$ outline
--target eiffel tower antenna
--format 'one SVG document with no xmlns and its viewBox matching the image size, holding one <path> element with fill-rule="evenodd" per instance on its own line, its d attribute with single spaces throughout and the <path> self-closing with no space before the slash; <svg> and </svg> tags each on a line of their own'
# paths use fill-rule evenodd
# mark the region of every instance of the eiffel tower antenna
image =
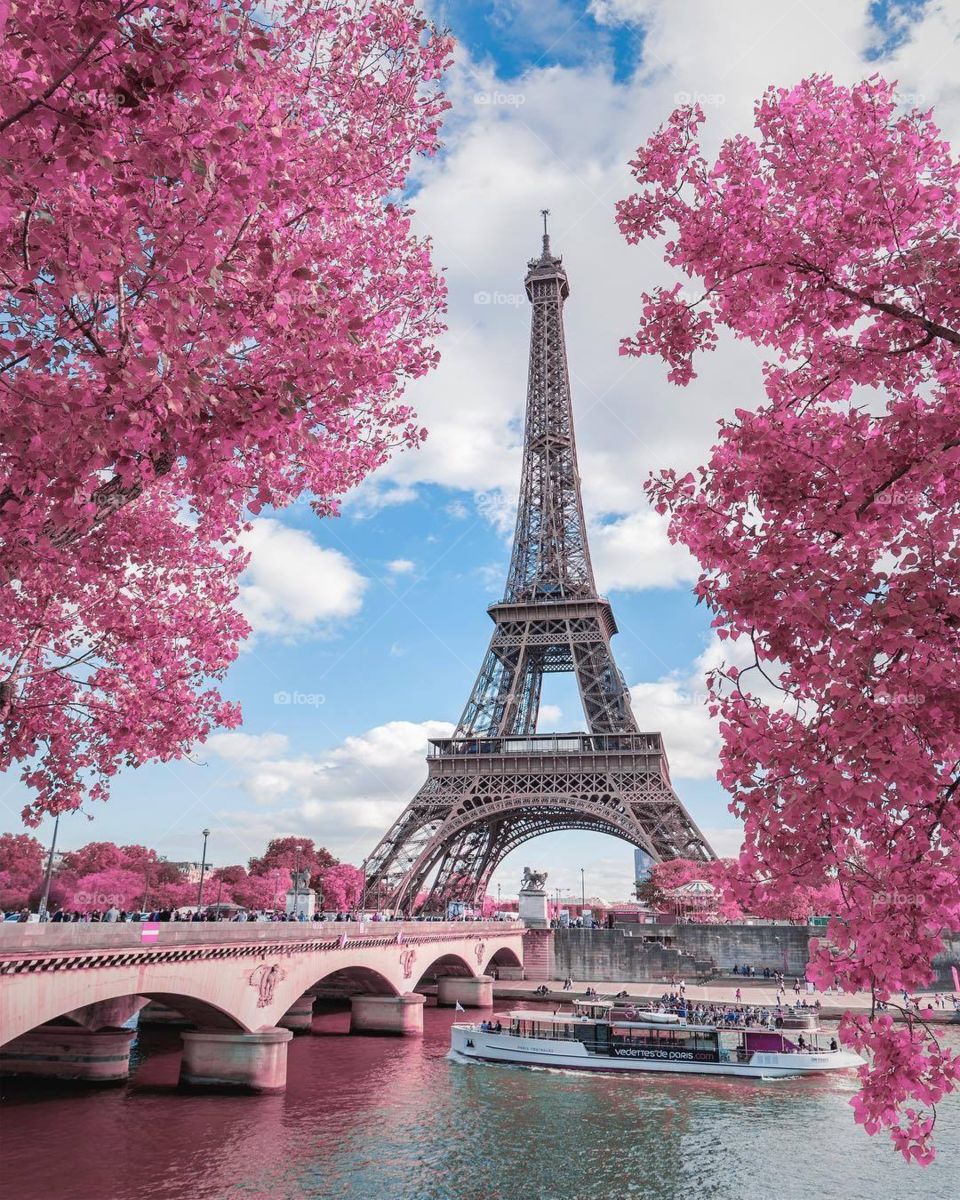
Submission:
<svg viewBox="0 0 960 1200">
<path fill-rule="evenodd" d="M 454 898 L 476 903 L 483 897 L 493 871 L 510 850 L 545 832 L 578 829 L 608 833 L 635 845 L 656 861 L 679 857 L 708 861 L 716 856 L 673 789 L 661 734 L 638 730 L 628 690 L 609 645 L 617 627 L 609 601 L 598 594 L 591 564 L 580 488 L 562 310 L 571 290 L 561 258 L 551 254 L 545 208 L 542 255 L 529 261 L 524 285 L 532 308 L 523 463 L 515 534 L 504 598 L 487 609 L 495 627 L 478 676 L 452 738 L 430 740 L 427 780 L 367 860 L 368 882 L 391 908 L 411 908 L 418 893 L 428 890 L 427 908 Z M 569 671 L 576 676 L 587 729 L 582 733 L 538 735 L 536 729 L 544 674 Z"/>
</svg>

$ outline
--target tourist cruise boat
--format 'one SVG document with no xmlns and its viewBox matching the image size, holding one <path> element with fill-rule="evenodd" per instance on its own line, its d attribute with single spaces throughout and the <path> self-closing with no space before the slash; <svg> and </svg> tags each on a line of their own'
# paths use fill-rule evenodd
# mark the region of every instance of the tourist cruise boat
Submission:
<svg viewBox="0 0 960 1200">
<path fill-rule="evenodd" d="M 771 1078 L 820 1074 L 853 1069 L 864 1062 L 857 1054 L 830 1047 L 831 1037 L 817 1030 L 790 1030 L 758 1028 L 736 1028 L 688 1023 L 672 1013 L 615 1009 L 610 1002 L 575 1002 L 573 1012 L 516 1010 L 500 1015 L 495 1022 L 452 1025 L 451 1051 L 467 1059 L 553 1068 L 615 1072 L 667 1072 Z"/>
</svg>

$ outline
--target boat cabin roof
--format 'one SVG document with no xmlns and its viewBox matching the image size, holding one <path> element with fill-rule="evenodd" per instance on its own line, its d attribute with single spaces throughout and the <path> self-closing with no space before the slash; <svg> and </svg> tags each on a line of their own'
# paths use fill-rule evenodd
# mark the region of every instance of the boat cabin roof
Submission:
<svg viewBox="0 0 960 1200">
<path fill-rule="evenodd" d="M 547 1012 L 536 1010 L 523 1009 L 510 1011 L 503 1015 L 512 1020 L 535 1022 L 541 1024 L 569 1024 L 588 1025 L 609 1024 L 617 1027 L 655 1029 L 663 1031 L 716 1032 L 718 1026 L 708 1025 L 692 1025 L 681 1022 L 669 1023 L 654 1021 L 632 1020 L 608 1017 L 594 1018 L 577 1013 Z"/>
</svg>

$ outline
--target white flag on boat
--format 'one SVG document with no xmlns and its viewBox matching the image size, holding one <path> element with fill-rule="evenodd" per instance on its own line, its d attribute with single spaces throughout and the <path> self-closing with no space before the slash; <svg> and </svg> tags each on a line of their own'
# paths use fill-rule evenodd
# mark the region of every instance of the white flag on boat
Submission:
<svg viewBox="0 0 960 1200">
<path fill-rule="evenodd" d="M 464 1012 L 465 1010 L 458 1000 L 455 1004 L 455 1011 Z"/>
</svg>

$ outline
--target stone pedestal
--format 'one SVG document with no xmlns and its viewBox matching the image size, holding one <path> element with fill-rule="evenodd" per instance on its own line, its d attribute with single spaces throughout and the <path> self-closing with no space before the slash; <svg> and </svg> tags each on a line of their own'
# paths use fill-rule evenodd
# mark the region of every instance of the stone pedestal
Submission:
<svg viewBox="0 0 960 1200">
<path fill-rule="evenodd" d="M 95 1031 L 79 1028 L 46 1026 L 38 1028 L 4 1045 L 0 1051 L 0 1073 L 79 1081 L 86 1083 L 113 1083 L 125 1081 L 129 1073 L 129 1049 L 135 1035 L 135 1030 L 119 1029 Z"/>
<path fill-rule="evenodd" d="M 316 894 L 311 890 L 301 890 L 297 893 L 291 890 L 286 893 L 285 911 L 287 915 L 303 916 L 306 921 L 312 920 L 315 911 L 316 901 Z"/>
<path fill-rule="evenodd" d="M 354 995 L 351 999 L 351 1012 L 350 1033 L 404 1036 L 421 1036 L 423 1031 L 423 1008 L 425 996 L 412 992 L 397 996 Z"/>
<path fill-rule="evenodd" d="M 309 1033 L 312 1029 L 314 996 L 308 993 L 298 999 L 294 1004 L 278 1022 L 279 1027 L 290 1030 L 296 1033 Z"/>
<path fill-rule="evenodd" d="M 458 1002 L 465 1008 L 491 1008 L 493 1003 L 493 980 L 491 976 L 481 975 L 475 978 L 469 977 L 441 976 L 437 980 L 437 1006 L 454 1007 Z"/>
<path fill-rule="evenodd" d="M 287 1045 L 294 1035 L 289 1029 L 272 1028 L 252 1033 L 239 1033 L 219 1031 L 192 1031 L 182 1033 L 183 1049 L 180 1071 L 180 1086 L 216 1089 L 232 1089 L 255 1093 L 279 1092 L 284 1090 L 286 1082 Z"/>
<path fill-rule="evenodd" d="M 545 891 L 521 890 L 519 894 L 518 909 L 518 916 L 529 928 L 549 928 L 547 897 Z"/>
</svg>

